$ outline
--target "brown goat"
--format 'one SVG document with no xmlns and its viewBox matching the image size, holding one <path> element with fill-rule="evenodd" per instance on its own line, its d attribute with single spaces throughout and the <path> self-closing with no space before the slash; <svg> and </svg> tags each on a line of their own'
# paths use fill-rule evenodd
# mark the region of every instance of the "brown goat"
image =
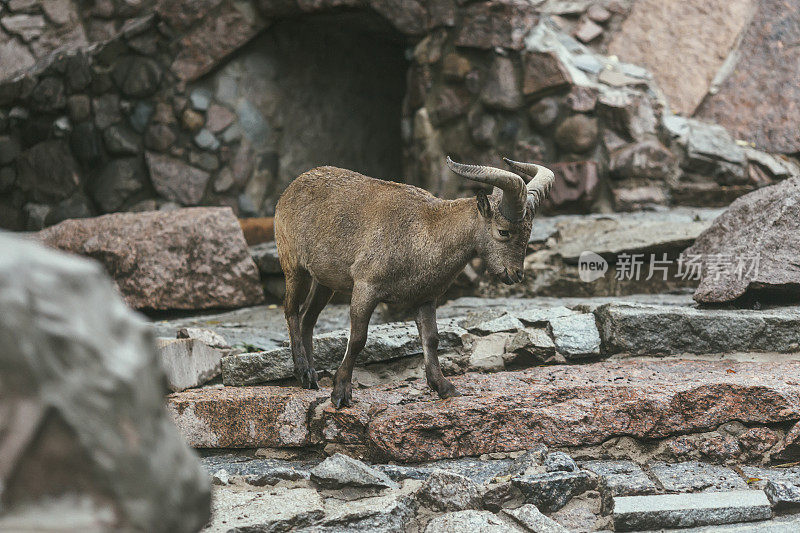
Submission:
<svg viewBox="0 0 800 533">
<path fill-rule="evenodd" d="M 476 198 L 442 200 L 417 187 L 370 178 L 352 171 L 331 167 L 319 167 L 302 174 L 289 185 L 277 204 L 275 220 L 276 244 L 286 280 L 285 313 L 288 326 L 295 374 L 305 388 L 318 388 L 313 362 L 312 335 L 318 316 L 335 291 L 351 292 L 350 337 L 344 358 L 334 377 L 332 401 L 337 408 L 352 404 L 351 378 L 355 359 L 366 343 L 369 320 L 379 301 L 414 308 L 424 354 L 427 383 L 442 399 L 460 394 L 441 372 L 437 356 L 438 336 L 435 311 L 437 300 L 473 256 L 482 257 L 489 272 L 509 285 L 523 280 L 523 262 L 535 212 L 553 182 L 553 172 L 541 166 L 504 160 L 515 170 L 531 178 L 528 182 L 515 173 L 492 167 L 458 164 L 447 158 L 448 166 L 458 175 L 495 186 L 491 197 L 479 190 Z"/>
</svg>

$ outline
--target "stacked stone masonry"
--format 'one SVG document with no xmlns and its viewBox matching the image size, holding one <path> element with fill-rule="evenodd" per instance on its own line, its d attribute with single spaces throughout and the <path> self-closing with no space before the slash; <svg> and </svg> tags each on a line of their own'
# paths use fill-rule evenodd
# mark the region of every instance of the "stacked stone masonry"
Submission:
<svg viewBox="0 0 800 533">
<path fill-rule="evenodd" d="M 626 30 L 626 17 L 642 16 L 626 2 L 520 2 L 509 0 L 470 3 L 363 0 L 292 2 L 214 0 L 201 3 L 173 0 L 116 3 L 100 0 L 31 2 L 8 1 L 0 14 L 0 227 L 35 230 L 60 221 L 118 211 L 141 211 L 199 205 L 226 205 L 242 216 L 272 213 L 278 194 L 300 172 L 324 163 L 350 167 L 376 177 L 407 181 L 447 197 L 473 193 L 472 186 L 445 170 L 444 157 L 500 165 L 502 156 L 551 164 L 558 178 L 546 210 L 556 213 L 638 209 L 667 204 L 721 206 L 744 193 L 796 173 L 796 166 L 784 156 L 765 154 L 736 141 L 741 136 L 757 148 L 792 154 L 797 143 L 786 130 L 747 136 L 744 126 L 757 120 L 741 114 L 734 98 L 722 99 L 725 89 L 698 108 L 734 130 L 670 113 L 675 89 L 663 75 L 603 54 L 641 37 Z M 738 41 L 729 34 L 745 31 L 746 62 L 756 61 L 752 36 L 774 16 L 764 0 L 750 27 L 744 18 L 721 29 L 720 53 L 724 56 Z M 781 15 L 791 23 L 796 11 Z M 665 100 L 656 81 L 664 83 Z"/>
</svg>

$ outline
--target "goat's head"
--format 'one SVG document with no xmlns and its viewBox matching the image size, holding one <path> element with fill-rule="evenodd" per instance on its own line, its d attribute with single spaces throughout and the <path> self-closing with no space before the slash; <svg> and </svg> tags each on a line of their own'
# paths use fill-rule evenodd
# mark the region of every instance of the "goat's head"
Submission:
<svg viewBox="0 0 800 533">
<path fill-rule="evenodd" d="M 488 166 L 468 165 L 454 162 L 448 156 L 447 165 L 455 173 L 472 180 L 493 185 L 493 192 L 489 197 L 481 190 L 477 196 L 478 210 L 484 221 L 484 231 L 480 232 L 475 246 L 488 271 L 508 285 L 522 281 L 524 276 L 523 265 L 534 216 L 538 207 L 549 191 L 554 179 L 553 172 L 544 167 L 530 163 L 522 163 L 503 158 L 509 166 L 528 179 L 522 177 L 516 173 Z"/>
</svg>

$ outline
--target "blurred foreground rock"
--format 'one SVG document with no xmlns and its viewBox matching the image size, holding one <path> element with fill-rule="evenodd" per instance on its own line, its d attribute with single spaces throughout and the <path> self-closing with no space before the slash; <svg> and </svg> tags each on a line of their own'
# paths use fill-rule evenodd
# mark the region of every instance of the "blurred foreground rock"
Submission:
<svg viewBox="0 0 800 533">
<path fill-rule="evenodd" d="M 699 255 L 703 274 L 700 284 L 693 298 L 700 303 L 721 303 L 735 300 L 748 293 L 764 295 L 767 299 L 777 297 L 783 299 L 800 297 L 800 236 L 800 177 L 792 177 L 772 186 L 761 189 L 736 200 L 697 240 L 686 252 L 686 256 Z"/>
<path fill-rule="evenodd" d="M 0 390 L 0 531 L 74 530 L 79 531 L 119 530 L 164 532 L 197 531 L 209 518 L 210 496 L 208 478 L 167 417 L 163 407 L 164 382 L 148 328 L 123 303 L 99 265 L 5 235 L 0 235 L 0 338 Z"/>
<path fill-rule="evenodd" d="M 231 308 L 257 304 L 263 300 L 258 271 L 250 255 L 239 224 L 229 208 L 186 208 L 167 212 L 119 213 L 88 219 L 68 220 L 38 233 L 39 240 L 50 246 L 93 258 L 101 262 L 114 280 L 129 305 L 138 309 L 201 309 L 218 307 Z"/>
</svg>

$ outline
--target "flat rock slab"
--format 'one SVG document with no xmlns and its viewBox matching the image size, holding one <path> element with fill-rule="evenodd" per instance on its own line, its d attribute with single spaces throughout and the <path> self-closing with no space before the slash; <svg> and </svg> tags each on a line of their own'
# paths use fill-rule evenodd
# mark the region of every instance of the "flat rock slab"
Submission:
<svg viewBox="0 0 800 533">
<path fill-rule="evenodd" d="M 764 492 L 760 490 L 743 490 L 724 492 L 689 494 L 675 494 L 619 497 L 614 498 L 613 520 L 616 531 L 634 531 L 638 530 L 723 524 L 771 519 L 772 509 Z"/>
<path fill-rule="evenodd" d="M 650 469 L 655 477 L 668 492 L 693 492 L 697 491 L 712 492 L 735 490 L 742 490 L 748 488 L 744 480 L 731 468 L 692 461 L 674 464 L 662 463 L 651 465 Z"/>
<path fill-rule="evenodd" d="M 608 304 L 595 310 L 605 353 L 625 353 L 633 355 L 692 353 L 696 354 L 750 352 L 778 352 L 783 353 L 800 351 L 800 306 L 791 306 L 761 310 L 701 309 L 689 307 L 631 304 Z"/>
<path fill-rule="evenodd" d="M 234 387 L 195 389 L 173 394 L 167 397 L 168 408 L 187 441 L 196 448 L 293 447 L 325 443 L 360 444 L 377 457 L 404 462 L 418 462 L 528 449 L 540 444 L 556 447 L 598 444 L 617 436 L 656 439 L 684 433 L 707 431 L 731 420 L 753 425 L 800 420 L 800 383 L 796 382 L 800 362 L 758 362 L 663 360 L 650 361 L 630 359 L 571 366 L 538 367 L 523 371 L 464 375 L 452 379 L 463 396 L 440 401 L 420 380 L 354 391 L 355 406 L 335 411 L 329 401 L 330 389 L 311 391 L 288 387 Z"/>
</svg>

